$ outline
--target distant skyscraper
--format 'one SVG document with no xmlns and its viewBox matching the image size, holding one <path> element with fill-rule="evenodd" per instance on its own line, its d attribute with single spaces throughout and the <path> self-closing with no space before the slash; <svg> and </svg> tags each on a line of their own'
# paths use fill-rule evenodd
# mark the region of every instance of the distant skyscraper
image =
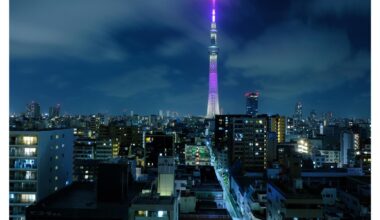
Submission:
<svg viewBox="0 0 380 220">
<path fill-rule="evenodd" d="M 218 89 L 217 65 L 217 57 L 219 49 L 217 45 L 217 31 L 215 19 L 216 15 L 215 8 L 215 0 L 213 0 L 212 18 L 211 29 L 211 44 L 209 47 L 209 55 L 210 59 L 209 72 L 209 90 L 208 99 L 207 114 L 206 118 L 214 118 L 215 116 L 220 114 L 219 104 Z"/>
<path fill-rule="evenodd" d="M 55 105 L 57 106 L 53 106 L 49 108 L 49 116 L 50 118 L 59 117 L 60 113 L 60 104 Z"/>
<path fill-rule="evenodd" d="M 297 102 L 295 107 L 294 118 L 295 120 L 300 121 L 302 120 L 302 107 L 303 107 L 301 102 Z"/>
<path fill-rule="evenodd" d="M 248 92 L 245 94 L 246 100 L 246 113 L 247 115 L 251 115 L 256 116 L 258 112 L 258 101 L 259 93 L 257 92 Z"/>
<path fill-rule="evenodd" d="M 38 103 L 33 101 L 33 102 L 27 105 L 27 111 L 26 115 L 27 117 L 37 119 L 41 117 L 40 106 Z"/>
</svg>

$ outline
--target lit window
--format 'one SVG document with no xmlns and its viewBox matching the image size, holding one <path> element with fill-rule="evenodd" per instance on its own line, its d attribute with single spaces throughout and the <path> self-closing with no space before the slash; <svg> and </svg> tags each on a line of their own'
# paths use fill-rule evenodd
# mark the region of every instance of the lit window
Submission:
<svg viewBox="0 0 380 220">
<path fill-rule="evenodd" d="M 36 152 L 36 148 L 24 148 L 24 152 L 25 156 L 34 156 Z"/>
<path fill-rule="evenodd" d="M 26 171 L 25 179 L 29 180 L 34 178 L 32 176 L 32 171 Z"/>
<path fill-rule="evenodd" d="M 23 144 L 28 145 L 33 145 L 37 144 L 37 137 L 29 136 L 24 136 L 22 139 Z"/>
<path fill-rule="evenodd" d="M 162 217 L 166 216 L 167 212 L 168 211 L 164 211 L 160 210 L 157 212 L 157 217 L 161 218 Z"/>
<path fill-rule="evenodd" d="M 36 195 L 34 194 L 21 194 L 21 202 L 24 203 L 30 203 L 35 201 L 36 199 Z"/>
</svg>

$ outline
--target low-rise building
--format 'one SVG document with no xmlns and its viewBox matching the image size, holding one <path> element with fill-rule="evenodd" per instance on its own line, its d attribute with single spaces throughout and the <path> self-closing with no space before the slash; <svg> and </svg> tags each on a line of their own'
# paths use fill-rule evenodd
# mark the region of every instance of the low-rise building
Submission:
<svg viewBox="0 0 380 220">
<path fill-rule="evenodd" d="M 323 215 L 322 206 L 322 198 L 320 192 L 312 192 L 305 189 L 302 185 L 302 179 L 294 179 L 293 187 L 289 187 L 289 185 L 282 183 L 278 181 L 269 181 L 267 185 L 267 219 L 271 220 L 294 219 L 296 218 L 301 219 L 303 218 L 308 219 L 321 219 Z"/>
</svg>

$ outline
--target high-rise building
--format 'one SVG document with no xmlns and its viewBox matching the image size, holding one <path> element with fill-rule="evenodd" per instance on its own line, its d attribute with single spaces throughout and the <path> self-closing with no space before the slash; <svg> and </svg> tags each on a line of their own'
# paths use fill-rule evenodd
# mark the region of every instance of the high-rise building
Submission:
<svg viewBox="0 0 380 220">
<path fill-rule="evenodd" d="M 169 135 L 156 133 L 157 134 L 146 134 L 143 138 L 144 162 L 145 166 L 150 167 L 157 167 L 158 161 L 158 157 L 161 156 L 174 156 L 174 140 L 173 135 Z"/>
<path fill-rule="evenodd" d="M 228 158 L 228 167 L 240 160 L 243 169 L 248 170 L 261 170 L 267 167 L 267 157 L 268 135 L 268 115 L 260 115 L 256 117 L 245 115 L 218 115 L 215 119 L 215 147 L 218 154 L 226 154 Z"/>
<path fill-rule="evenodd" d="M 217 58 L 219 49 L 217 45 L 217 34 L 216 21 L 215 0 L 213 0 L 212 15 L 211 31 L 210 35 L 211 39 L 211 44 L 209 47 L 209 57 L 210 61 L 209 68 L 209 91 L 208 95 L 207 118 L 214 118 L 215 116 L 220 114 L 219 104 L 218 89 L 217 63 Z"/>
<path fill-rule="evenodd" d="M 113 147 L 111 139 L 107 140 L 101 140 L 86 138 L 81 138 L 74 141 L 73 160 L 74 158 L 73 165 L 73 180 L 82 182 L 87 181 L 94 181 L 96 178 L 98 165 L 102 162 L 113 157 Z"/>
<path fill-rule="evenodd" d="M 39 200 L 60 189 L 72 181 L 73 144 L 74 138 L 72 129 L 60 129 L 62 130 L 28 131 L 10 131 L 9 156 L 9 170 L 10 174 L 9 179 L 10 189 L 9 193 L 10 209 L 10 219 L 25 219 L 25 208 L 34 202 Z"/>
<path fill-rule="evenodd" d="M 284 116 L 276 115 L 271 115 L 269 119 L 270 125 L 269 130 L 272 132 L 276 132 L 277 136 L 277 141 L 278 143 L 282 143 L 285 142 L 285 118 Z"/>
<path fill-rule="evenodd" d="M 60 113 L 60 104 L 56 104 L 58 105 L 52 106 L 49 108 L 49 116 L 50 118 L 59 117 Z"/>
<path fill-rule="evenodd" d="M 40 107 L 39 103 L 33 101 L 29 104 L 28 104 L 26 108 L 27 108 L 26 116 L 29 118 L 38 119 L 42 116 L 41 115 Z"/>
<path fill-rule="evenodd" d="M 256 90 L 256 92 L 248 92 L 245 94 L 246 100 L 246 114 L 249 115 L 256 116 L 258 112 L 258 100 L 259 94 Z"/>
<path fill-rule="evenodd" d="M 359 143 L 358 138 L 359 140 L 359 135 L 354 133 L 351 131 L 344 131 L 341 133 L 340 140 L 340 152 L 341 166 L 345 166 L 349 165 L 350 166 L 354 165 L 355 149 L 359 149 Z"/>
<path fill-rule="evenodd" d="M 302 109 L 303 107 L 301 102 L 297 102 L 295 107 L 294 118 L 296 120 L 301 121 L 302 119 Z"/>
</svg>

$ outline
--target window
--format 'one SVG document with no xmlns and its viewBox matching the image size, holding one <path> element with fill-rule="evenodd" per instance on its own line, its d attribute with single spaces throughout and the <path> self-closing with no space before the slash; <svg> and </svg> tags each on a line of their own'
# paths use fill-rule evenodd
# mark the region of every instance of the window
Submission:
<svg viewBox="0 0 380 220">
<path fill-rule="evenodd" d="M 34 179 L 34 176 L 32 175 L 32 171 L 26 171 L 25 178 L 27 180 Z"/>
<path fill-rule="evenodd" d="M 21 194 L 21 202 L 26 203 L 31 203 L 35 201 L 36 199 L 36 195 L 34 194 Z"/>
<path fill-rule="evenodd" d="M 24 152 L 25 156 L 35 156 L 36 154 L 36 148 L 24 148 Z"/>
<path fill-rule="evenodd" d="M 36 145 L 37 143 L 37 137 L 33 136 L 23 136 L 22 139 L 22 143 L 26 145 Z"/>
</svg>

